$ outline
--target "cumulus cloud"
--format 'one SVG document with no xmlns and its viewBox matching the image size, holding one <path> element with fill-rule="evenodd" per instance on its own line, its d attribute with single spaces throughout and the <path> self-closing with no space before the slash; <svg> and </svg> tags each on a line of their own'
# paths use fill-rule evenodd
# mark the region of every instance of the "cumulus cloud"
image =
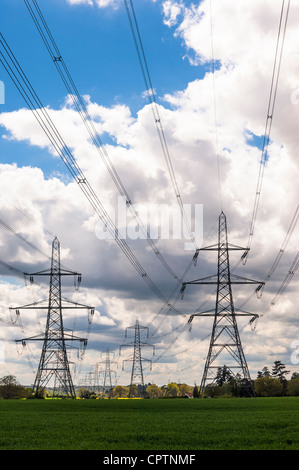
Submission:
<svg viewBox="0 0 299 470">
<path fill-rule="evenodd" d="M 118 7 L 120 3 L 120 0 L 67 0 L 67 3 L 71 5 L 83 5 L 98 6 L 99 8 L 103 8 L 111 6 L 114 7 Z"/>
</svg>

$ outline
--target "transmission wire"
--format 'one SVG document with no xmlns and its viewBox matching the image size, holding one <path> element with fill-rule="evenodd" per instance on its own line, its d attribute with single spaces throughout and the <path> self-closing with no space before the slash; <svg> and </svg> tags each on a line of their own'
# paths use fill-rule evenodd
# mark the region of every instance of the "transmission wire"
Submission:
<svg viewBox="0 0 299 470">
<path fill-rule="evenodd" d="M 246 264 L 254 233 L 261 193 L 264 171 L 268 156 L 268 150 L 275 106 L 279 78 L 281 66 L 283 50 L 286 32 L 288 18 L 290 5 L 290 0 L 288 0 L 287 10 L 285 15 L 284 26 L 282 25 L 283 21 L 285 6 L 285 0 L 283 0 L 282 3 L 276 47 L 274 63 L 272 75 L 270 91 L 264 135 L 259 170 L 257 185 L 256 189 L 254 205 L 248 241 L 247 248 L 241 258 L 243 260 L 243 264 Z M 280 51 L 279 50 L 280 41 L 281 42 Z"/>
<path fill-rule="evenodd" d="M 177 202 L 180 208 L 181 214 L 185 221 L 186 226 L 189 232 L 190 239 L 197 250 L 198 247 L 195 238 L 191 230 L 188 219 L 185 212 L 183 203 L 173 166 L 161 118 L 158 105 L 155 96 L 156 94 L 153 86 L 145 53 L 138 23 L 134 7 L 132 0 L 124 0 L 126 10 L 138 58 L 146 88 L 146 90 L 153 114 L 154 120 L 158 134 L 159 139 L 166 163 Z"/>
<path fill-rule="evenodd" d="M 221 213 L 223 209 L 222 194 L 221 181 L 220 158 L 219 152 L 218 131 L 217 113 L 216 92 L 215 66 L 214 51 L 214 37 L 213 28 L 212 5 L 212 0 L 210 0 L 210 20 L 211 42 L 212 68 L 213 91 L 214 103 L 214 114 L 215 136 L 215 141 L 216 151 L 217 165 L 218 181 L 218 185 L 220 205 Z"/>
<path fill-rule="evenodd" d="M 132 212 L 145 236 L 148 243 L 164 267 L 174 279 L 179 282 L 183 281 L 176 274 L 168 264 L 151 238 L 149 233 L 140 219 L 136 210 L 133 205 L 132 201 L 120 178 L 98 133 L 90 116 L 83 100 L 79 93 L 72 77 L 59 50 L 47 23 L 38 5 L 36 0 L 32 0 L 37 12 L 42 24 L 40 24 L 38 19 L 30 5 L 29 0 L 24 0 L 28 10 L 48 51 L 74 104 L 85 126 L 92 141 L 99 153 L 112 179 L 120 193 L 126 199 L 126 204 Z M 46 32 L 43 31 L 43 26 Z"/>
<path fill-rule="evenodd" d="M 170 307 L 169 301 L 163 294 L 144 269 L 125 241 L 119 237 L 118 229 L 116 228 L 95 192 L 88 181 L 51 119 L 46 109 L 42 104 L 25 74 L 1 33 L 0 34 L 0 42 L 8 58 L 8 60 L 1 51 L 0 54 L 0 61 L 16 86 L 37 120 L 49 139 L 51 143 L 94 210 L 97 215 L 106 220 L 108 230 L 129 261 L 154 293 L 164 303 Z M 9 61 L 15 69 L 14 72 Z"/>
</svg>

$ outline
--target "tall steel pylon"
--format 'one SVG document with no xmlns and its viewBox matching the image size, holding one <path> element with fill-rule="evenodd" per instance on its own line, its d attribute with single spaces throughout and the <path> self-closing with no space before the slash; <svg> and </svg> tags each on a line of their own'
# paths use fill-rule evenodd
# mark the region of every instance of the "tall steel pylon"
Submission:
<svg viewBox="0 0 299 470">
<path fill-rule="evenodd" d="M 104 362 L 98 362 L 96 365 L 96 371 L 97 383 L 99 389 L 99 375 L 104 374 L 103 384 L 104 392 L 107 388 L 108 389 L 110 393 L 113 388 L 112 381 L 112 374 L 113 372 L 116 376 L 116 371 L 112 370 L 111 368 L 111 364 L 117 364 L 117 362 L 112 360 L 111 359 L 111 353 L 114 357 L 114 352 L 111 352 L 108 347 L 105 353 L 106 358 Z M 105 370 L 103 371 L 99 370 L 100 363 L 101 364 L 105 364 Z"/>
<path fill-rule="evenodd" d="M 141 326 L 137 319 L 134 326 L 128 327 L 126 328 L 125 337 L 127 337 L 127 333 L 128 329 L 135 329 L 134 342 L 129 343 L 121 345 L 119 351 L 121 354 L 121 348 L 130 346 L 134 348 L 133 358 L 124 360 L 123 363 L 123 368 L 126 361 L 132 362 L 132 368 L 130 385 L 129 392 L 129 397 L 133 397 L 133 386 L 139 384 L 141 387 L 141 395 L 144 396 L 145 392 L 143 369 L 142 362 L 144 361 L 149 362 L 151 367 L 152 361 L 142 357 L 141 351 L 142 347 L 149 346 L 153 348 L 153 355 L 155 351 L 154 346 L 144 342 L 141 342 L 141 331 L 147 330 L 147 338 L 149 335 L 149 331 L 148 327 Z"/>
<path fill-rule="evenodd" d="M 43 341 L 43 345 L 38 368 L 33 387 L 33 396 L 39 396 L 39 392 L 47 386 L 53 386 L 53 395 L 59 395 L 61 394 L 70 398 L 75 398 L 76 395 L 70 370 L 70 365 L 67 353 L 67 341 L 79 341 L 85 348 L 87 343 L 87 339 L 78 337 L 72 334 L 66 333 L 63 323 L 63 317 L 62 313 L 63 309 L 75 309 L 82 308 L 91 310 L 92 316 L 94 311 L 93 307 L 88 306 L 66 300 L 62 301 L 61 290 L 61 280 L 62 276 L 75 276 L 76 281 L 81 282 L 81 274 L 60 268 L 60 244 L 56 236 L 51 246 L 52 248 L 51 267 L 49 271 L 46 270 L 29 275 L 32 280 L 35 275 L 50 277 L 50 282 L 48 304 L 46 307 L 42 306 L 43 301 L 21 307 L 17 307 L 17 310 L 24 309 L 48 309 L 45 333 L 42 337 L 39 335 L 15 341 L 25 345 L 27 341 Z M 65 307 L 62 303 L 66 303 Z"/>
<path fill-rule="evenodd" d="M 225 367 L 233 377 L 241 378 L 246 395 L 250 396 L 254 396 L 254 391 L 247 363 L 242 346 L 237 323 L 236 316 L 252 316 L 251 322 L 259 316 L 242 310 L 235 310 L 232 291 L 232 284 L 263 284 L 258 281 L 235 275 L 230 272 L 229 250 L 245 250 L 245 248 L 239 247 L 228 243 L 227 226 L 226 215 L 222 211 L 219 217 L 218 236 L 218 244 L 210 246 L 200 249 L 204 251 L 218 251 L 218 272 L 216 276 L 211 276 L 184 283 L 182 289 L 183 291 L 187 284 L 195 284 L 199 285 L 208 284 L 217 284 L 216 304 L 215 310 L 203 312 L 192 315 L 189 320 L 190 324 L 195 316 L 213 316 L 214 320 L 213 325 L 209 349 L 206 360 L 200 388 L 200 395 L 203 396 L 208 381 L 215 382 L 218 369 Z"/>
</svg>

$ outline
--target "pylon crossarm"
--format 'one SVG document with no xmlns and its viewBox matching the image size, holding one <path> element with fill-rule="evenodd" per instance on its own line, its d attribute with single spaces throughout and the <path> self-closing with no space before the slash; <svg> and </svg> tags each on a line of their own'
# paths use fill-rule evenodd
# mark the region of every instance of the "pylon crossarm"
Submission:
<svg viewBox="0 0 299 470">
<path fill-rule="evenodd" d="M 134 342 L 130 343 L 120 345 L 119 350 L 119 355 L 121 355 L 121 352 L 122 348 L 126 347 L 130 347 L 134 346 Z"/>
<path fill-rule="evenodd" d="M 28 309 L 33 309 L 48 308 L 48 305 L 44 307 L 40 307 L 39 305 L 47 300 L 40 300 L 42 301 L 35 302 L 31 304 L 27 304 L 22 306 L 14 307 L 9 307 L 9 310 L 13 310 Z"/>
<path fill-rule="evenodd" d="M 76 336 L 72 334 L 71 335 L 64 332 L 64 336 L 63 336 L 66 341 L 77 341 L 85 343 L 87 343 L 87 338 L 84 338 Z"/>
<path fill-rule="evenodd" d="M 48 269 L 33 273 L 24 273 L 25 276 L 38 276 L 36 275 L 43 276 L 50 276 L 53 274 L 55 274 L 55 271 L 54 273 L 50 270 Z M 76 272 L 72 272 L 72 271 L 60 268 L 59 273 L 60 276 L 69 275 L 76 276 L 80 276 L 83 274 Z"/>
<path fill-rule="evenodd" d="M 15 342 L 35 341 L 45 341 L 46 338 L 49 341 L 63 341 L 61 340 L 68 341 L 79 341 L 85 343 L 88 341 L 86 340 L 88 339 L 75 336 L 71 335 L 73 336 L 68 337 L 68 335 L 58 336 L 52 336 L 47 338 L 36 335 L 37 336 L 27 337 L 29 338 L 16 339 Z"/>
<path fill-rule="evenodd" d="M 210 316 L 214 317 L 215 315 L 215 309 L 211 309 L 203 312 L 198 312 L 191 315 L 187 323 L 191 323 L 194 317 L 206 316 Z M 239 309 L 237 309 L 233 312 L 235 316 L 251 316 L 255 318 L 253 319 L 259 318 L 259 315 Z M 232 313 L 230 312 L 219 312 L 218 311 L 217 316 L 228 317 L 232 315 Z"/>
<path fill-rule="evenodd" d="M 221 248 L 224 248 L 230 250 L 239 250 L 243 251 L 245 250 L 249 250 L 249 248 L 246 248 L 229 243 L 225 243 L 224 246 L 220 246 L 219 248 L 219 244 L 214 244 L 206 247 L 200 248 L 200 251 L 218 251 L 220 247 Z"/>
<path fill-rule="evenodd" d="M 213 284 L 217 283 L 218 278 L 217 275 L 211 275 L 213 276 L 209 276 L 199 279 L 198 279 L 191 281 L 185 282 L 183 283 L 183 287 L 187 286 L 185 285 L 196 284 Z"/>
<path fill-rule="evenodd" d="M 16 343 L 21 342 L 23 343 L 24 342 L 33 340 L 42 341 L 44 340 L 44 337 L 41 337 L 38 335 L 30 337 L 27 338 L 17 339 L 15 341 Z"/>
<path fill-rule="evenodd" d="M 138 325 L 139 330 L 147 330 L 147 338 L 149 335 L 149 328 L 147 327 L 143 327 L 145 326 Z M 136 327 L 134 326 L 130 326 L 132 327 L 127 327 L 125 333 L 125 337 L 127 337 L 127 330 L 131 329 L 135 329 Z"/>
<path fill-rule="evenodd" d="M 233 274 L 230 274 L 231 284 L 239 284 L 237 283 L 246 284 L 258 284 L 263 285 L 266 283 L 256 280 L 252 280 L 254 279 L 247 278 Z M 235 278 L 235 282 L 234 280 Z M 241 282 L 242 281 L 244 282 Z"/>
<path fill-rule="evenodd" d="M 231 284 L 262 284 L 260 285 L 266 284 L 259 281 L 244 277 L 233 274 L 230 274 L 230 278 L 229 278 L 225 275 L 221 276 L 215 275 L 209 276 L 191 281 L 186 282 L 182 283 L 184 288 L 186 285 L 199 284 L 204 284 L 202 285 L 211 284 L 218 284 L 222 285 Z"/>
<path fill-rule="evenodd" d="M 31 309 L 48 309 L 49 307 L 48 303 L 47 304 L 47 305 L 42 306 L 40 305 L 44 302 L 48 302 L 48 300 L 49 299 L 42 299 L 40 301 L 25 305 L 16 307 L 9 307 L 10 310 Z M 93 307 L 75 302 L 62 298 L 61 308 L 64 309 L 71 309 L 74 307 L 70 306 L 66 306 L 62 303 L 65 302 L 68 304 L 71 304 L 75 306 L 77 307 L 75 308 L 94 310 L 94 307 Z"/>
<path fill-rule="evenodd" d="M 92 310 L 94 310 L 94 307 L 87 305 L 72 301 L 70 301 L 70 300 L 63 297 L 61 297 L 62 302 L 67 302 L 65 303 L 74 305 L 79 308 L 84 308 Z M 68 308 L 64 306 L 63 308 Z M 71 306 L 70 308 L 72 308 Z"/>
</svg>

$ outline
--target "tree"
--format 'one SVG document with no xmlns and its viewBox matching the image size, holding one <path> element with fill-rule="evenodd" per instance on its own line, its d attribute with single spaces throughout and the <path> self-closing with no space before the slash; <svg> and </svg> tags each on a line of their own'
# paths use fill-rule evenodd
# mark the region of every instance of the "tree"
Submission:
<svg viewBox="0 0 299 470">
<path fill-rule="evenodd" d="M 37 398 L 41 399 L 45 398 L 45 396 L 49 395 L 45 388 L 46 387 L 42 387 L 38 389 L 35 395 L 36 396 L 32 396 L 33 398 Z M 32 389 L 31 392 L 32 394 Z"/>
<path fill-rule="evenodd" d="M 91 394 L 90 390 L 89 390 L 86 388 L 83 387 L 78 390 L 78 394 L 79 398 L 89 399 Z"/>
<path fill-rule="evenodd" d="M 290 396 L 299 396 L 299 378 L 295 378 L 288 381 L 287 386 L 287 390 L 286 394 Z"/>
<path fill-rule="evenodd" d="M 284 393 L 285 393 L 287 388 L 287 384 L 286 375 L 290 373 L 290 371 L 286 370 L 286 366 L 280 361 L 275 361 L 272 370 L 272 375 L 273 377 L 278 379 L 280 382 L 282 384 Z"/>
<path fill-rule="evenodd" d="M 157 398 L 161 396 L 162 394 L 162 392 L 159 387 L 155 384 L 150 384 L 146 389 L 146 391 L 149 397 L 152 398 Z"/>
<path fill-rule="evenodd" d="M 229 382 L 232 378 L 232 377 L 231 373 L 226 365 L 223 366 L 218 368 L 215 380 L 216 384 L 221 387 L 223 384 Z"/>
<path fill-rule="evenodd" d="M 193 391 L 193 398 L 199 398 L 200 395 L 199 390 L 197 386 L 198 385 L 195 385 Z"/>
<path fill-rule="evenodd" d="M 286 367 L 281 361 L 276 361 L 275 360 L 274 365 L 272 368 L 272 376 L 279 379 L 282 382 L 287 379 L 284 377 L 291 372 L 286 370 L 285 371 Z"/>
<path fill-rule="evenodd" d="M 221 396 L 222 392 L 223 392 L 222 387 L 218 385 L 208 384 L 205 388 L 205 395 L 212 398 Z"/>
<path fill-rule="evenodd" d="M 271 375 L 270 371 L 269 371 L 268 367 L 265 366 L 262 370 L 263 371 L 258 371 L 258 375 L 257 378 L 264 377 L 270 377 Z"/>
<path fill-rule="evenodd" d="M 191 387 L 184 383 L 182 384 L 178 384 L 179 390 L 180 395 L 184 397 L 185 396 L 191 392 L 190 388 Z"/>
<path fill-rule="evenodd" d="M 254 381 L 254 387 L 256 394 L 263 397 L 280 396 L 283 394 L 283 386 L 280 381 L 276 378 L 264 376 L 259 378 Z"/>
<path fill-rule="evenodd" d="M 139 393 L 138 386 L 136 384 L 132 384 L 130 387 L 129 394 L 130 392 L 130 397 L 138 397 Z"/>
<path fill-rule="evenodd" d="M 15 376 L 11 375 L 7 375 L 0 379 L 0 398 L 4 399 L 23 398 L 27 396 L 27 393 L 24 387 L 17 381 Z"/>
<path fill-rule="evenodd" d="M 117 385 L 113 390 L 113 397 L 118 398 L 124 398 L 128 396 L 129 392 L 128 388 L 123 386 Z"/>
<path fill-rule="evenodd" d="M 175 383 L 169 383 L 167 386 L 167 396 L 176 397 L 179 395 L 179 388 L 177 384 Z"/>
</svg>

